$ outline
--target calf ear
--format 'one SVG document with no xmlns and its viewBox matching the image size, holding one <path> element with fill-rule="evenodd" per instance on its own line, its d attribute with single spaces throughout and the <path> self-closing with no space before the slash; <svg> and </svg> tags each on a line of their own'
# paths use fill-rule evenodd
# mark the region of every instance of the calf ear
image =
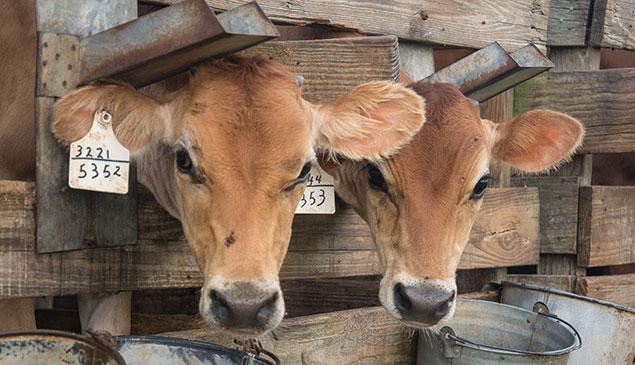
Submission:
<svg viewBox="0 0 635 365">
<path fill-rule="evenodd" d="M 419 130 L 424 122 L 425 117 L 424 102 L 422 98 L 413 91 L 395 83 L 385 82 L 372 82 L 352 88 L 347 94 L 332 102 L 314 107 L 313 133 L 315 149 L 319 151 L 326 152 L 331 155 L 338 154 L 354 160 L 367 159 L 375 159 L 388 156 L 410 140 Z"/>
<path fill-rule="evenodd" d="M 521 170 L 528 172 L 535 172 L 548 169 L 568 159 L 575 150 L 581 144 L 584 133 L 584 129 L 580 122 L 562 113 L 546 110 L 534 110 L 522 114 L 506 122 L 495 125 L 495 129 L 493 145 L 493 159 L 501 160 Z"/>
<path fill-rule="evenodd" d="M 122 83 L 109 81 L 97 83 L 76 90 L 68 94 L 56 103 L 54 110 L 53 132 L 61 142 L 68 144 L 81 138 L 86 135 L 91 127 L 94 113 L 104 109 L 112 115 L 113 129 L 119 141 L 133 153 L 140 150 L 152 140 L 166 137 L 170 120 L 170 111 L 167 105 L 161 105 L 152 99 L 142 94 L 129 85 Z"/>
</svg>

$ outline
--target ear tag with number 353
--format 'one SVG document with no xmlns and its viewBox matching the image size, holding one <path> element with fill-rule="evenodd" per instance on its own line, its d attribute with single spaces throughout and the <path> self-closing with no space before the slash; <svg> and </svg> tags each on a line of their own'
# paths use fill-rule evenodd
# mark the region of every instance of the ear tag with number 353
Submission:
<svg viewBox="0 0 635 365">
<path fill-rule="evenodd" d="M 130 153 L 117 139 L 112 128 L 112 117 L 106 110 L 96 111 L 91 128 L 86 136 L 70 144 L 69 165 L 69 186 L 74 189 L 78 189 L 121 194 L 127 194 L 129 182 L 129 169 Z"/>
<path fill-rule="evenodd" d="M 298 205 L 295 212 L 297 214 L 335 214 L 335 194 L 333 177 L 327 174 L 320 166 L 316 164 L 310 170 L 307 184 L 301 200 Z"/>
</svg>

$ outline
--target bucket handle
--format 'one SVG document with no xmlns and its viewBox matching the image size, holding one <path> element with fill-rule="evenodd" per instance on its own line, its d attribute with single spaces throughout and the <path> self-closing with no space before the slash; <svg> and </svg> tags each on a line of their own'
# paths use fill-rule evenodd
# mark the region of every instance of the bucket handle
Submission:
<svg viewBox="0 0 635 365">
<path fill-rule="evenodd" d="M 457 335 L 451 327 L 445 326 L 440 329 L 441 336 L 445 349 L 445 354 L 451 354 L 450 347 L 457 343 L 463 345 L 468 344 L 479 349 L 493 350 L 497 351 L 512 352 L 517 354 L 530 355 L 560 355 L 565 353 L 564 349 L 558 352 L 547 353 L 521 350 L 514 350 L 496 346 L 477 343 L 463 338 Z M 551 318 L 563 323 L 571 329 L 575 336 L 577 344 L 574 348 L 566 351 L 567 352 L 576 350 L 582 346 L 582 342 L 581 337 L 575 327 L 566 321 L 552 314 L 536 311 L 537 315 Z"/>
</svg>

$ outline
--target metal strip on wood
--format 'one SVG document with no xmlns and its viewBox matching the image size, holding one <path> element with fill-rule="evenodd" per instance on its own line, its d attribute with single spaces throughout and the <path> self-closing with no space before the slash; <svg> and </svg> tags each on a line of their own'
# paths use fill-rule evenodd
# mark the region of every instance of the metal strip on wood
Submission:
<svg viewBox="0 0 635 365">
<path fill-rule="evenodd" d="M 234 53 L 280 35 L 255 2 L 236 8 L 216 17 L 203 0 L 192 0 L 170 6 L 109 30 L 84 39 L 80 42 L 79 84 L 106 77 L 110 77 L 122 80 L 138 88 L 184 71 L 193 64 L 203 61 L 209 58 Z"/>
<path fill-rule="evenodd" d="M 486 47 L 454 63 L 426 78 L 422 81 L 435 82 L 446 82 L 454 84 L 467 96 L 481 102 L 486 100 L 535 76 L 553 67 L 553 63 L 547 58 L 532 44 L 522 48 L 508 55 L 498 43 L 492 43 Z"/>
</svg>

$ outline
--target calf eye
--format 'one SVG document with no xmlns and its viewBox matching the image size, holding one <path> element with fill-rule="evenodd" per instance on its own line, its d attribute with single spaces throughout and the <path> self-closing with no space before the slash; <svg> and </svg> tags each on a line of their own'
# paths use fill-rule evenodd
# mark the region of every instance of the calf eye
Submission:
<svg viewBox="0 0 635 365">
<path fill-rule="evenodd" d="M 368 164 L 366 167 L 368 171 L 368 179 L 370 187 L 376 190 L 387 192 L 387 186 L 384 178 L 381 172 L 376 166 L 372 164 Z"/>
<path fill-rule="evenodd" d="M 310 162 L 307 162 L 303 167 L 297 179 L 298 182 L 303 182 L 307 179 L 312 166 Z"/>
<path fill-rule="evenodd" d="M 187 151 L 183 149 L 180 150 L 176 152 L 176 163 L 178 168 L 180 172 L 187 173 L 191 173 L 193 166 L 191 159 Z"/>
<path fill-rule="evenodd" d="M 482 176 L 481 178 L 478 182 L 474 188 L 470 197 L 471 200 L 481 199 L 483 197 L 488 184 L 489 180 L 492 176 L 489 174 Z"/>
</svg>

